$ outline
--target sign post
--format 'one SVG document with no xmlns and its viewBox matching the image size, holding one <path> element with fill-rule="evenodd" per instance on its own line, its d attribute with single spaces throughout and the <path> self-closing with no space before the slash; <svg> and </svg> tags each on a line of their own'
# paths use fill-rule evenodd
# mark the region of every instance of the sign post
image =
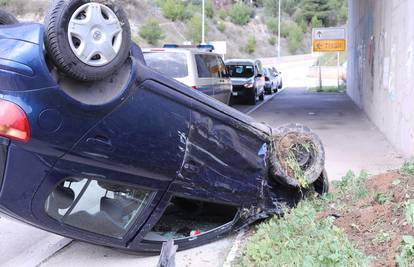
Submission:
<svg viewBox="0 0 414 267">
<path fill-rule="evenodd" d="M 337 52 L 337 69 L 338 89 L 340 85 L 340 74 L 339 67 L 340 63 L 339 52 L 346 51 L 346 29 L 343 27 L 331 27 L 327 28 L 312 28 L 312 52 Z M 318 60 L 319 69 L 319 73 L 320 89 L 322 89 L 322 79 L 320 61 Z"/>
</svg>

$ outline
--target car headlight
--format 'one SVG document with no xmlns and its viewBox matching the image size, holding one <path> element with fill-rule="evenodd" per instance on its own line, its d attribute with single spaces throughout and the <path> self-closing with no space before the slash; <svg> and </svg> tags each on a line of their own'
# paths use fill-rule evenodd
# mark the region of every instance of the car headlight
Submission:
<svg viewBox="0 0 414 267">
<path fill-rule="evenodd" d="M 253 88 L 254 86 L 254 84 L 252 83 L 248 83 L 244 84 L 244 87 L 247 88 Z"/>
</svg>

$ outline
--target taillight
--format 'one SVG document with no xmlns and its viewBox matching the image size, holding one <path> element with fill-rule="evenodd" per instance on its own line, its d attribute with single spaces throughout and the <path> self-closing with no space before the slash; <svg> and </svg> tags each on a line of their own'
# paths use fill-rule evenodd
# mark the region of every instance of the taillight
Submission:
<svg viewBox="0 0 414 267">
<path fill-rule="evenodd" d="M 30 128 L 28 120 L 26 115 L 24 111 L 17 105 L 11 102 L 4 100 L 0 100 L 0 136 L 6 137 L 15 140 L 19 141 L 28 142 L 30 138 Z"/>
<path fill-rule="evenodd" d="M 197 87 L 195 86 L 190 87 L 193 89 L 197 89 Z"/>
</svg>

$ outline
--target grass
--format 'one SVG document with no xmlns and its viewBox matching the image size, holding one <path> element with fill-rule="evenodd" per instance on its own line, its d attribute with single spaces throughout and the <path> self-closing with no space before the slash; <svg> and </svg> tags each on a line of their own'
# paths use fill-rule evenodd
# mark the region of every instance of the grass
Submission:
<svg viewBox="0 0 414 267">
<path fill-rule="evenodd" d="M 286 213 L 283 218 L 275 217 L 258 226 L 257 231 L 244 248 L 236 266 L 255 266 L 259 267 L 276 266 L 368 266 L 370 262 L 370 258 L 365 256 L 356 246 L 349 241 L 345 233 L 333 224 L 334 218 L 329 216 L 324 218 L 317 218 L 317 213 L 323 210 L 334 203 L 340 203 L 342 199 L 351 199 L 355 201 L 368 195 L 368 189 L 363 185 L 368 177 L 368 173 L 362 171 L 358 176 L 350 170 L 343 179 L 335 183 L 335 195 L 329 194 L 322 198 L 313 198 L 303 201 L 295 208 Z M 386 232 L 375 240 L 378 242 L 385 242 L 388 238 Z"/>
<path fill-rule="evenodd" d="M 322 86 L 322 88 L 318 87 L 314 87 L 309 89 L 309 91 L 313 92 L 330 93 L 342 93 L 346 92 L 346 86 L 344 85 L 340 85 L 339 87 L 337 86 Z"/>
<path fill-rule="evenodd" d="M 414 237 L 409 235 L 405 235 L 402 240 L 400 248 L 400 254 L 396 257 L 396 261 L 399 267 L 410 267 L 414 261 Z"/>
<path fill-rule="evenodd" d="M 368 266 L 368 262 L 367 257 L 352 244 L 350 242 L 343 231 L 334 225 L 332 217 L 317 219 L 317 212 L 326 204 L 325 200 L 315 200 L 301 202 L 295 209 L 293 209 L 282 218 L 274 218 L 259 226 L 257 232 L 252 238 L 245 248 L 239 262 L 236 266 L 255 266 L 259 267 L 276 266 Z"/>
</svg>

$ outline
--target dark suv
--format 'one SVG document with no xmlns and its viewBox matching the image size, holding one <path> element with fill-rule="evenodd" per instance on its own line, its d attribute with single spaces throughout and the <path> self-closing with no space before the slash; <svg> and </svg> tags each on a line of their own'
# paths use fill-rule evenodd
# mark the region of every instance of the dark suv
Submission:
<svg viewBox="0 0 414 267">
<path fill-rule="evenodd" d="M 239 59 L 226 60 L 226 65 L 229 71 L 233 86 L 233 92 L 232 94 L 233 98 L 243 98 L 248 104 L 255 105 L 258 97 L 260 100 L 264 100 L 264 94 L 265 78 L 263 73 L 263 69 L 260 60 Z"/>
</svg>

